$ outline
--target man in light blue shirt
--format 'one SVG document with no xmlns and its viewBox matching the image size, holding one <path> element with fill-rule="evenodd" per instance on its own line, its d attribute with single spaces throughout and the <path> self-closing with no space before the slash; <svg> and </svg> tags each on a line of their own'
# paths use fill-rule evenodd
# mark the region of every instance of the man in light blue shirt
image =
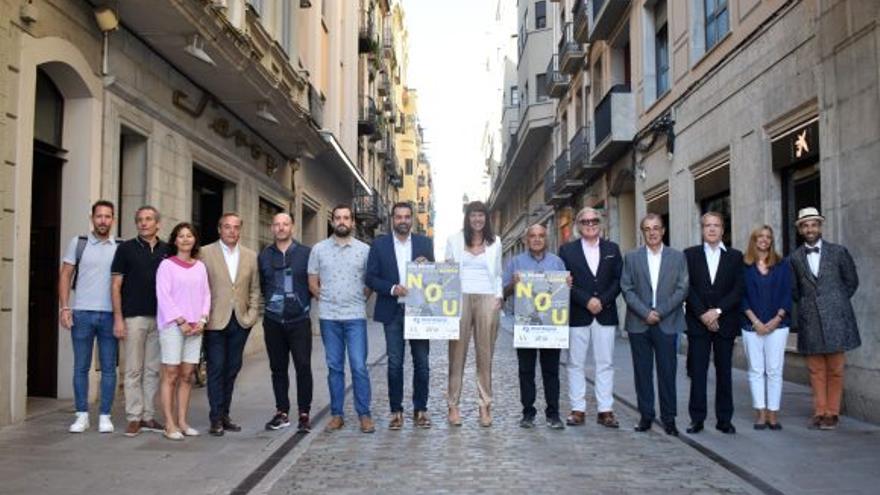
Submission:
<svg viewBox="0 0 880 495">
<path fill-rule="evenodd" d="M 521 402 L 523 406 L 523 416 L 520 422 L 521 428 L 533 428 L 537 411 L 534 405 L 536 397 L 535 374 L 536 361 L 539 355 L 546 402 L 546 419 L 548 427 L 555 429 L 563 429 L 564 425 L 559 416 L 559 371 L 560 349 L 517 348 Z M 521 272 L 567 271 L 564 263 L 557 255 L 547 252 L 546 229 L 543 225 L 535 224 L 527 228 L 524 238 L 528 249 L 515 257 L 509 262 L 503 274 L 504 294 L 506 298 L 512 295 Z"/>
<path fill-rule="evenodd" d="M 331 237 L 318 243 L 312 248 L 307 268 L 310 293 L 319 300 L 319 321 L 328 369 L 328 383 L 331 399 L 331 419 L 328 425 L 329 430 L 338 430 L 344 426 L 343 413 L 345 386 L 344 370 L 346 349 L 349 355 L 356 411 L 359 417 L 361 432 L 374 433 L 375 427 L 370 411 L 371 392 L 368 370 L 366 365 L 367 351 L 366 302 L 371 292 L 364 283 L 370 246 L 354 238 L 354 213 L 349 205 L 338 205 L 333 209 L 332 218 L 334 232 Z"/>
<path fill-rule="evenodd" d="M 110 416 L 116 386 L 117 340 L 113 333 L 113 318 L 111 298 L 111 266 L 118 243 L 111 234 L 114 218 L 114 204 L 105 200 L 98 200 L 91 208 L 91 219 L 93 230 L 88 236 L 72 238 L 63 258 L 59 284 L 60 320 L 62 327 L 70 330 L 74 354 L 73 384 L 77 418 L 68 430 L 72 433 L 81 433 L 89 428 L 88 398 L 89 370 L 92 360 L 92 350 L 97 337 L 101 372 L 101 400 L 98 430 L 102 433 L 112 433 L 114 429 Z M 70 292 L 73 288 L 74 297 L 71 305 Z"/>
</svg>

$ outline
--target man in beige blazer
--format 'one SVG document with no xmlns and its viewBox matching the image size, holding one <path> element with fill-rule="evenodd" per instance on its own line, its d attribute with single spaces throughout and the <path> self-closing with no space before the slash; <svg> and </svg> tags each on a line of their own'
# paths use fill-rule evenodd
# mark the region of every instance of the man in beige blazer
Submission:
<svg viewBox="0 0 880 495">
<path fill-rule="evenodd" d="M 229 415 L 235 380 L 241 368 L 243 351 L 252 326 L 257 322 L 260 312 L 260 289 L 256 252 L 239 244 L 243 219 L 236 213 L 224 213 L 218 223 L 220 240 L 204 247 L 201 252 L 201 258 L 207 269 L 211 294 L 211 310 L 204 337 L 207 364 L 210 434 L 221 437 L 225 431 L 239 432 L 242 427 L 232 422 Z"/>
</svg>

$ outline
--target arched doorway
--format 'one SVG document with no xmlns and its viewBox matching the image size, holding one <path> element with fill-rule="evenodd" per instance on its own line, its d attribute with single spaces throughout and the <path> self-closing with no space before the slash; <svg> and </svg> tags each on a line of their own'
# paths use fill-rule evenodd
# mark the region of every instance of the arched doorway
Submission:
<svg viewBox="0 0 880 495">
<path fill-rule="evenodd" d="M 66 152 L 62 147 L 64 112 L 64 97 L 52 80 L 42 69 L 37 69 L 33 145 L 33 179 L 31 187 L 31 214 L 28 313 L 28 347 L 27 388 L 29 396 L 57 397 L 58 333 L 58 313 L 57 296 L 61 223 L 62 171 Z"/>
</svg>

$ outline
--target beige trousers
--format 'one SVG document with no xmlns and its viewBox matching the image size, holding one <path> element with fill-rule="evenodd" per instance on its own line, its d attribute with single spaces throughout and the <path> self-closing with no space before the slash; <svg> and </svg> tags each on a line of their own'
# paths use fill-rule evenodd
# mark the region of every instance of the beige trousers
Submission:
<svg viewBox="0 0 880 495">
<path fill-rule="evenodd" d="M 123 342 L 125 362 L 124 387 L 126 416 L 128 422 L 143 420 L 148 421 L 155 418 L 155 410 L 154 399 L 158 389 L 159 379 L 160 355 L 159 337 L 155 318 L 147 317 L 133 317 L 125 319 L 127 334 Z"/>
<path fill-rule="evenodd" d="M 459 340 L 449 340 L 449 374 L 447 399 L 449 407 L 457 407 L 460 402 L 464 369 L 470 340 L 473 335 L 476 352 L 477 381 L 480 406 L 490 406 L 492 401 L 491 369 L 495 343 L 497 337 L 499 320 L 499 311 L 495 309 L 496 296 L 487 294 L 463 294 Z"/>
</svg>

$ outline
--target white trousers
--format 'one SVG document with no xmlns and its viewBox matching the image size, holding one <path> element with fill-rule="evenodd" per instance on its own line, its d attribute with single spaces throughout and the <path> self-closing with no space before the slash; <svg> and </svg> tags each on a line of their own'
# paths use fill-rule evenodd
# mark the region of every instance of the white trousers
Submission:
<svg viewBox="0 0 880 495">
<path fill-rule="evenodd" d="M 594 319 L 590 326 L 582 327 L 570 327 L 568 357 L 566 366 L 568 379 L 570 404 L 573 411 L 586 412 L 586 371 L 587 355 L 592 342 L 595 368 L 595 395 L 597 403 L 597 409 L 599 413 L 612 411 L 613 401 L 613 384 L 614 370 L 612 361 L 614 349 L 616 326 L 609 326 L 601 325 Z"/>
<path fill-rule="evenodd" d="M 767 335 L 759 336 L 755 331 L 742 331 L 742 341 L 749 364 L 748 374 L 754 409 L 767 409 L 777 412 L 780 408 L 783 381 L 782 376 L 786 343 L 790 328 L 782 327 Z"/>
</svg>

